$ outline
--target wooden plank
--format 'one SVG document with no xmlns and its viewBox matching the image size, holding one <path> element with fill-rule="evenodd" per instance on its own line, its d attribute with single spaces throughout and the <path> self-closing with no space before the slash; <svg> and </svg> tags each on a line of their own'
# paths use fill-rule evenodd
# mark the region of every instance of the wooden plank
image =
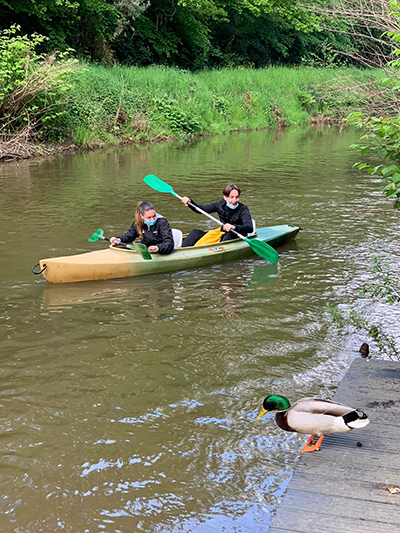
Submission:
<svg viewBox="0 0 400 533">
<path fill-rule="evenodd" d="M 295 471 L 311 477 L 317 476 L 329 478 L 336 478 L 336 483 L 341 482 L 346 479 L 358 479 L 369 482 L 395 484 L 400 486 L 400 479 L 399 468 L 395 465 L 399 464 L 399 458 L 391 454 L 383 454 L 374 457 L 370 454 L 361 454 L 349 452 L 334 448 L 331 450 L 321 448 L 321 452 L 314 452 L 314 454 L 319 453 L 319 457 L 308 458 L 301 458 Z"/>
<path fill-rule="evenodd" d="M 400 384 L 400 366 L 398 361 L 394 361 L 373 359 L 368 360 L 358 357 L 353 360 L 350 370 L 344 376 L 340 385 L 350 382 L 357 382 L 357 387 L 359 384 L 359 370 L 361 370 L 363 380 L 373 378 L 372 385 L 379 389 L 379 384 L 386 380 L 390 380 L 391 383 L 394 380 L 398 380 L 397 383 Z M 374 378 L 378 381 L 376 383 Z"/>
<path fill-rule="evenodd" d="M 320 468 L 320 475 L 325 475 L 330 472 L 333 468 L 338 472 L 347 472 L 348 477 L 355 471 L 362 477 L 375 469 L 376 475 L 381 468 L 382 472 L 388 472 L 394 477 L 398 479 L 400 474 L 399 469 L 394 467 L 396 460 L 393 455 L 389 453 L 373 454 L 368 452 L 368 450 L 361 454 L 354 449 L 350 449 L 338 446 L 330 448 L 326 447 L 321 449 L 318 458 L 300 460 L 297 467 L 298 472 L 307 472 L 317 474 Z M 315 454 L 319 452 L 312 452 Z"/>
<path fill-rule="evenodd" d="M 397 441 L 400 430 L 390 424 L 376 423 L 372 422 L 367 426 L 359 430 L 354 430 L 350 433 L 344 434 L 329 435 L 324 440 L 323 446 L 330 445 L 337 445 L 341 443 L 345 444 L 351 447 L 357 446 L 357 442 L 361 442 L 370 447 L 371 451 L 374 450 L 378 451 L 382 449 L 381 443 L 390 446 Z M 376 440 L 378 435 L 380 437 L 379 441 Z"/>
<path fill-rule="evenodd" d="M 400 513 L 399 498 L 393 498 L 393 505 L 364 499 L 364 495 L 360 493 L 356 494 L 353 490 L 345 497 L 332 496 L 328 494 L 320 494 L 316 492 L 309 492 L 289 488 L 281 505 L 281 509 L 301 510 L 306 509 L 308 513 L 322 514 L 337 517 L 349 518 L 355 520 L 360 520 L 381 521 L 388 524 L 400 525 Z"/>
<path fill-rule="evenodd" d="M 280 529 L 282 528 L 277 529 L 276 527 L 271 527 L 273 528 L 269 528 L 268 533 L 299 533 L 299 531 L 295 531 L 294 529 Z M 310 532 L 311 531 L 307 532 L 310 533 Z"/>
<path fill-rule="evenodd" d="M 305 512 L 287 509 L 280 509 L 274 521 L 272 530 L 287 530 L 293 533 L 308 533 L 312 532 L 317 533 L 400 533 L 400 525 L 396 524 L 389 524 L 384 521 L 355 519 L 338 517 L 334 517 L 328 514 Z"/>
<path fill-rule="evenodd" d="M 392 494 L 383 487 L 379 487 L 376 478 L 370 481 L 353 477 L 342 478 L 338 484 L 337 477 L 331 476 L 313 476 L 311 485 L 309 484 L 310 478 L 308 474 L 304 474 L 296 470 L 290 482 L 290 489 L 299 490 L 308 490 L 316 493 L 342 497 L 347 497 L 349 494 L 354 495 L 362 495 L 363 499 L 371 501 L 382 502 L 396 505 L 400 505 L 400 494 Z"/>
</svg>

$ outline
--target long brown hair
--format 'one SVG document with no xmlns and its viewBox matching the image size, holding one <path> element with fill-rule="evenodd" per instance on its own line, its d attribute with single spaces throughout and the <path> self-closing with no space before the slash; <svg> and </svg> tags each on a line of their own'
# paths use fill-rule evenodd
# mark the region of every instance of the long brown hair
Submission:
<svg viewBox="0 0 400 533">
<path fill-rule="evenodd" d="M 137 232 L 139 233 L 140 239 L 143 239 L 143 231 L 145 223 L 140 215 L 144 215 L 147 211 L 154 209 L 154 207 L 152 203 L 143 201 L 137 204 L 135 215 L 135 220 Z"/>
</svg>

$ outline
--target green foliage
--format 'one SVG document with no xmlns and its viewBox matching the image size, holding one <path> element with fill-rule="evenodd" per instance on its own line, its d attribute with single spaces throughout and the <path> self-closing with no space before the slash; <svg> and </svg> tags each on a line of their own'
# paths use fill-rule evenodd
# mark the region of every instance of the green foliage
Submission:
<svg viewBox="0 0 400 533">
<path fill-rule="evenodd" d="M 338 51 L 346 53 L 349 58 L 352 49 L 357 48 L 357 37 L 320 30 L 320 19 L 308 9 L 293 0 L 181 0 L 175 2 L 168 0 L 12 0 L 0 0 L 0 29 L 6 29 L 14 23 L 20 24 L 23 32 L 29 34 L 38 33 L 49 38 L 41 43 L 43 52 L 50 53 L 54 50 L 74 49 L 79 58 L 111 65 L 115 59 L 124 64 L 143 66 L 158 64 L 173 66 L 192 70 L 238 66 L 253 66 L 257 68 L 280 64 L 300 64 L 305 61 L 310 65 L 332 66 L 343 62 L 343 56 L 338 56 Z"/>
<path fill-rule="evenodd" d="M 213 109 L 217 112 L 223 115 L 227 115 L 229 108 L 229 102 L 226 98 L 222 96 L 214 95 L 213 98 Z"/>
<path fill-rule="evenodd" d="M 148 8 L 149 4 L 149 0 L 114 0 L 113 4 L 118 13 L 118 25 L 115 31 L 115 35 L 119 35 L 130 27 L 131 27 L 134 21 Z"/>
<path fill-rule="evenodd" d="M 318 42 L 317 46 L 315 51 L 309 51 L 307 55 L 302 58 L 303 63 L 311 66 L 327 68 L 334 68 L 342 62 L 342 56 L 338 49 L 338 43 L 334 40 L 327 37 L 325 40 Z M 343 47 L 339 47 L 339 49 Z"/>
<path fill-rule="evenodd" d="M 128 30 L 121 34 L 116 40 L 114 44 L 114 50 L 118 59 L 123 63 L 130 65 L 144 66 L 151 63 L 164 64 L 173 64 L 178 56 L 179 50 L 180 39 L 170 28 L 166 27 L 157 28 L 155 23 L 146 16 L 141 16 L 135 24 L 135 30 L 134 34 Z"/>
<path fill-rule="evenodd" d="M 33 1 L 21 0 L 0 0 L 0 29 L 5 29 L 16 23 L 20 25 L 23 33 L 29 34 L 38 33 L 46 36 L 47 40 L 42 43 L 42 50 L 48 54 L 55 50 L 64 51 L 72 47 L 81 57 L 87 57 L 93 60 L 103 60 L 107 58 L 107 49 L 117 24 L 118 11 L 112 4 L 112 0 L 37 0 Z"/>
<path fill-rule="evenodd" d="M 349 326 L 361 331 L 365 331 L 374 342 L 378 349 L 380 354 L 385 355 L 391 359 L 396 360 L 400 360 L 400 350 L 393 335 L 386 332 L 382 323 L 371 323 L 371 321 L 351 307 L 347 314 L 336 308 L 327 306 L 327 311 L 338 328 Z M 400 280 L 393 277 L 388 265 L 383 263 L 379 258 L 373 257 L 374 265 L 372 269 L 374 276 L 374 281 L 364 285 L 359 292 L 359 297 L 370 295 L 374 300 L 378 300 L 386 304 L 393 305 L 400 303 Z"/>
<path fill-rule="evenodd" d="M 144 68 L 115 66 L 111 68 L 92 65 L 84 71 L 69 94 L 69 101 L 66 106 L 65 129 L 69 128 L 76 143 L 90 144 L 96 142 L 108 143 L 117 140 L 142 140 L 181 137 L 210 132 L 217 133 L 227 131 L 270 126 L 275 127 L 284 123 L 288 125 L 303 122 L 311 113 L 318 112 L 317 104 L 312 103 L 313 87 L 323 81 L 328 85 L 332 85 L 331 80 L 344 75 L 357 75 L 357 71 L 341 70 L 340 74 L 332 70 L 324 71 L 306 67 L 297 69 L 278 67 L 266 69 L 227 69 L 194 74 L 186 70 L 161 66 Z"/>
<path fill-rule="evenodd" d="M 155 120 L 162 123 L 174 133 L 191 133 L 189 134 L 199 133 L 204 130 L 205 125 L 200 116 L 189 109 L 185 111 L 184 106 L 180 105 L 177 100 L 169 98 L 167 94 L 162 98 L 154 98 L 151 103 L 152 107 L 149 115 L 151 120 Z"/>
<path fill-rule="evenodd" d="M 300 90 L 297 94 L 297 96 L 302 106 L 306 109 L 309 114 L 316 110 L 316 103 L 317 103 L 313 95 L 309 92 L 305 90 Z"/>
<path fill-rule="evenodd" d="M 3 117 L 2 127 L 11 133 L 29 122 L 32 136 L 39 135 L 44 139 L 63 140 L 70 137 L 78 145 L 94 145 L 171 138 L 183 138 L 196 134 L 213 133 L 269 126 L 276 127 L 304 122 L 310 115 L 318 113 L 320 104 L 315 97 L 315 87 L 324 82 L 328 88 L 338 76 L 358 76 L 357 70 L 325 70 L 303 67 L 296 69 L 273 67 L 267 69 L 239 68 L 192 73 L 187 70 L 162 66 L 145 68 L 114 66 L 86 65 L 77 76 L 73 73 L 74 65 L 64 59 L 54 62 L 35 52 L 35 42 L 23 36 L 24 47 L 20 57 L 12 48 L 22 44 L 12 39 L 17 34 L 5 34 L 2 46 L 6 52 L 2 69 L 17 73 L 13 87 L 19 82 L 24 89 L 36 79 L 47 80 L 45 85 L 33 85 L 38 90 L 30 100 L 21 100 L 21 110 L 8 108 Z M 17 102 L 14 89 L 10 94 L 10 99 L 4 98 L 0 103 L 4 110 L 8 102 Z M 3 91 L 9 82 L 4 74 L 5 85 L 0 87 Z M 24 78 L 28 63 L 29 76 Z"/>
<path fill-rule="evenodd" d="M 389 305 L 400 303 L 400 280 L 394 277 L 391 272 L 388 264 L 383 264 L 382 260 L 377 257 L 373 257 L 374 263 L 372 270 L 375 277 L 375 281 L 364 285 L 359 294 L 359 296 L 369 295 L 375 298 L 379 298 Z"/>
<path fill-rule="evenodd" d="M 371 117 L 365 118 L 361 112 L 353 113 L 348 117 L 350 122 L 367 131 L 361 138 L 359 143 L 352 145 L 351 148 L 356 149 L 363 155 L 371 153 L 375 155 L 383 163 L 376 165 L 364 162 L 358 162 L 354 165 L 360 170 L 364 169 L 371 175 L 377 175 L 389 182 L 382 189 L 386 196 L 400 198 L 400 117 Z"/>
<path fill-rule="evenodd" d="M 26 70 L 40 61 L 45 57 L 36 53 L 36 48 L 47 39 L 34 33 L 31 38 L 18 35 L 19 27 L 14 25 L 9 30 L 1 31 L 0 36 L 0 101 L 4 101 L 7 97 L 24 84 L 26 77 Z"/>
<path fill-rule="evenodd" d="M 0 135 L 5 136 L 24 130 L 26 135 L 57 140 L 61 140 L 58 126 L 64 111 L 63 107 L 72 83 L 72 74 L 76 68 L 76 62 L 68 59 L 66 53 L 47 57 L 43 54 L 39 54 L 36 50 L 47 38 L 36 34 L 30 37 L 23 35 L 19 35 L 19 27 L 14 26 L 8 30 L 0 31 Z"/>
<path fill-rule="evenodd" d="M 298 31 L 310 31 L 316 27 L 318 19 L 305 8 L 292 1 L 282 0 L 234 0 L 221 0 L 217 3 L 211 0 L 179 0 L 178 4 L 189 9 L 201 19 L 209 19 L 226 22 L 237 19 L 243 14 L 250 14 L 254 19 L 270 14 L 277 15 L 283 20 L 291 25 Z"/>
<path fill-rule="evenodd" d="M 315 16 L 289 2 L 273 2 L 265 0 L 242 0 L 238 2 L 222 2 L 216 3 L 210 0 L 182 0 L 176 5 L 164 0 L 153 1 L 144 14 L 137 19 L 118 36 L 113 45 L 116 56 L 120 62 L 131 65 L 139 65 L 162 64 L 195 70 L 207 67 L 221 67 L 247 65 L 261 67 L 278 62 L 299 63 L 305 51 L 305 35 L 317 29 L 317 21 Z"/>
<path fill-rule="evenodd" d="M 360 151 L 361 155 L 368 155 L 375 159 L 374 163 L 358 162 L 354 165 L 360 170 L 364 170 L 371 175 L 377 175 L 387 182 L 381 191 L 388 197 L 396 198 L 395 207 L 400 197 L 400 116 L 398 112 L 398 102 L 400 95 L 400 88 L 399 73 L 400 59 L 396 58 L 388 64 L 388 75 L 380 81 L 385 91 L 385 98 L 389 105 L 393 105 L 397 112 L 393 117 L 389 115 L 383 109 L 381 114 L 377 116 L 367 116 L 360 112 L 351 113 L 348 118 L 349 122 L 364 130 L 360 142 L 351 146 L 354 149 Z M 397 0 L 390 3 L 393 17 L 400 18 L 400 4 Z M 400 40 L 400 32 L 387 32 L 387 37 L 397 44 Z M 393 55 L 400 56 L 400 49 L 396 49 Z"/>
</svg>

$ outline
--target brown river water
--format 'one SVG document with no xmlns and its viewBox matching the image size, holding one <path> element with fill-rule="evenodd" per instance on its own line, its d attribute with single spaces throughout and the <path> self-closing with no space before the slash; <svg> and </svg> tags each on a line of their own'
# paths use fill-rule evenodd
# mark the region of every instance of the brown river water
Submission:
<svg viewBox="0 0 400 533">
<path fill-rule="evenodd" d="M 397 266 L 399 215 L 382 211 L 360 211 L 369 208 L 389 209 L 391 205 L 379 192 L 382 183 L 352 168 L 360 156 L 348 148 L 360 135 L 354 130 L 294 128 L 286 132 L 257 132 L 209 138 L 184 147 L 174 144 L 121 148 L 36 161 L 0 165 L 0 410 L 0 532 L 12 532 L 155 532 L 266 532 L 306 438 L 277 429 L 272 414 L 256 421 L 264 396 L 277 391 L 293 401 L 304 396 L 331 398 L 364 339 L 361 334 L 337 332 L 326 311 L 326 305 L 360 305 L 370 314 L 375 309 L 367 299 L 357 304 L 356 291 L 369 277 L 374 253 Z M 52 286 L 30 269 L 39 259 L 105 248 L 105 243 L 90 244 L 86 239 L 100 226 L 108 236 L 122 234 L 131 224 L 136 201 L 147 199 L 176 227 L 186 232 L 195 227 L 212 228 L 213 224 L 184 207 L 176 198 L 150 190 L 141 179 L 152 172 L 179 192 L 203 203 L 220 198 L 224 184 L 234 182 L 242 187 L 242 201 L 248 205 L 258 225 L 295 224 L 303 228 L 295 241 L 280 249 L 280 263 L 274 267 L 258 257 L 216 266 L 147 277 Z M 386 319 L 396 325 L 399 319 L 387 314 Z"/>
</svg>

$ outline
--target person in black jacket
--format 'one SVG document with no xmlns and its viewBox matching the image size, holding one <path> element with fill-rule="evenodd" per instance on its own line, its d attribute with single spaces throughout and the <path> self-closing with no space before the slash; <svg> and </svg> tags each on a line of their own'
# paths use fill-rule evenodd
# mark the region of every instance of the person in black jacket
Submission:
<svg viewBox="0 0 400 533">
<path fill-rule="evenodd" d="M 186 206 L 190 202 L 199 207 L 204 211 L 208 213 L 217 213 L 221 222 L 225 222 L 221 229 L 225 232 L 220 242 L 238 238 L 231 232 L 232 228 L 242 235 L 246 236 L 253 231 L 253 224 L 250 212 L 247 206 L 239 202 L 241 190 L 236 184 L 229 184 L 224 187 L 223 192 L 223 199 L 214 202 L 209 204 L 201 205 L 197 204 L 188 197 L 183 197 L 182 201 Z M 200 238 L 204 236 L 207 232 L 196 229 L 190 232 L 187 237 L 183 240 L 182 247 L 193 246 Z M 198 213 L 195 208 L 189 205 L 194 212 Z"/>
<path fill-rule="evenodd" d="M 117 244 L 121 242 L 125 243 L 132 242 L 139 236 L 141 242 L 147 246 L 149 252 L 164 254 L 170 254 L 174 248 L 174 242 L 171 228 L 167 220 L 156 212 L 153 205 L 149 202 L 138 202 L 135 214 L 135 220 L 128 231 L 119 237 L 110 237 L 111 244 Z"/>
</svg>

